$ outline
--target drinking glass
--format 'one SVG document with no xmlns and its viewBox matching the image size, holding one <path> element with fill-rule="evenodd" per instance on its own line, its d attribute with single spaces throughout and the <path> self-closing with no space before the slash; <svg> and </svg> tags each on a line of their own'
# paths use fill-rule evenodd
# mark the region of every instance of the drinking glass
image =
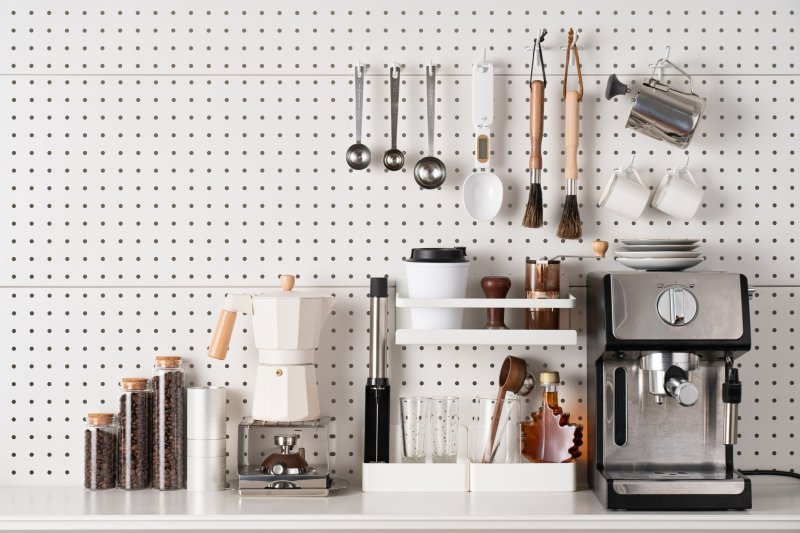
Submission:
<svg viewBox="0 0 800 533">
<path fill-rule="evenodd" d="M 426 463 L 426 449 L 427 437 L 426 428 L 428 421 L 428 398 L 420 397 L 401 397 L 400 401 L 401 407 L 401 423 L 403 440 L 402 463 Z"/>
<path fill-rule="evenodd" d="M 432 441 L 433 447 L 431 460 L 435 463 L 456 463 L 458 446 L 459 414 L 459 397 L 434 397 L 430 399 Z"/>
<path fill-rule="evenodd" d="M 518 463 L 520 452 L 519 400 L 514 396 L 499 400 L 502 404 L 498 420 L 496 435 L 492 443 L 491 436 L 492 418 L 498 401 L 496 398 L 480 397 L 475 399 L 476 410 L 472 425 L 469 430 L 469 453 L 470 461 L 474 463 Z"/>
</svg>

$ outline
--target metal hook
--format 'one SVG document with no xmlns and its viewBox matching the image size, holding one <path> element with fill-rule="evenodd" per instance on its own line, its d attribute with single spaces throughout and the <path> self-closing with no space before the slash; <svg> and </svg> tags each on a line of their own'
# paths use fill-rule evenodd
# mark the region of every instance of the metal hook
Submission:
<svg viewBox="0 0 800 533">
<path fill-rule="evenodd" d="M 636 157 L 636 153 L 634 152 L 632 152 L 630 161 L 627 165 L 623 166 L 621 170 L 624 170 L 632 168 Z"/>
<path fill-rule="evenodd" d="M 577 44 L 578 38 L 575 34 L 574 30 L 570 27 L 568 34 L 568 41 L 566 49 L 565 69 L 562 93 L 563 97 L 566 98 L 568 74 L 571 54 L 572 53 L 574 59 L 578 77 L 579 88 L 578 95 L 578 101 L 581 101 L 583 96 L 583 85 L 580 62 Z"/>
<path fill-rule="evenodd" d="M 690 155 L 688 154 L 687 153 L 686 158 L 684 164 L 676 168 L 676 171 L 684 170 L 688 168 L 689 163 L 690 159 Z"/>
<path fill-rule="evenodd" d="M 673 65 L 669 58 L 671 51 L 671 46 L 667 44 L 666 49 L 666 55 L 658 60 L 655 64 L 649 64 L 648 67 L 653 69 L 654 74 L 657 69 L 658 71 L 658 80 L 661 81 L 663 76 L 663 72 L 664 68 L 668 65 Z"/>
<path fill-rule="evenodd" d="M 356 67 L 356 76 L 359 77 L 363 77 L 365 72 L 366 67 L 365 66 L 361 61 L 359 61 L 357 66 Z"/>
<path fill-rule="evenodd" d="M 547 82 L 544 63 L 542 53 L 542 41 L 547 33 L 546 29 L 543 28 L 538 31 L 537 36 L 532 47 L 528 46 L 525 47 L 526 51 L 529 50 L 532 52 L 531 67 L 528 85 L 530 86 L 533 80 L 533 74 L 535 64 L 541 65 L 543 85 L 546 87 Z M 537 47 L 538 49 L 538 55 L 537 52 Z"/>
</svg>

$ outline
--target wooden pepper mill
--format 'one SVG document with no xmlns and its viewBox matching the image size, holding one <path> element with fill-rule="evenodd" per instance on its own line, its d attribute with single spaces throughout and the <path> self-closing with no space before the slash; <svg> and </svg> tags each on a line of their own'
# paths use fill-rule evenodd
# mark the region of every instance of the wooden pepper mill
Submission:
<svg viewBox="0 0 800 533">
<path fill-rule="evenodd" d="M 501 276 L 484 276 L 481 281 L 481 287 L 484 293 L 487 298 L 506 298 L 511 286 L 511 281 L 509 277 Z M 487 308 L 487 321 L 483 329 L 508 329 L 504 322 L 504 318 L 505 308 Z"/>
</svg>

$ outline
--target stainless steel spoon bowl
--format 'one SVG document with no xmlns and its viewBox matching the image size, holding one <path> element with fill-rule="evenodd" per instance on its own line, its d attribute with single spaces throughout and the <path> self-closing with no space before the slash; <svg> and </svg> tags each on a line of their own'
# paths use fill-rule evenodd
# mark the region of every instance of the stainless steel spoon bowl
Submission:
<svg viewBox="0 0 800 533">
<path fill-rule="evenodd" d="M 371 152 L 365 145 L 361 143 L 362 131 L 363 98 L 364 76 L 364 65 L 357 65 L 355 68 L 356 112 L 356 143 L 349 147 L 346 154 L 346 160 L 348 165 L 355 170 L 362 170 L 368 167 L 371 161 Z"/>
<path fill-rule="evenodd" d="M 391 148 L 384 153 L 383 162 L 386 169 L 392 171 L 396 171 L 403 168 L 405 159 L 403 152 L 396 148 L 399 99 L 400 73 L 400 68 L 396 66 L 390 69 L 390 84 L 391 106 Z"/>
<path fill-rule="evenodd" d="M 350 167 L 355 170 L 362 170 L 368 167 L 371 161 L 371 153 L 368 147 L 360 143 L 352 144 L 347 151 L 346 156 L 347 162 Z"/>
<path fill-rule="evenodd" d="M 402 169 L 404 165 L 405 160 L 404 155 L 401 151 L 395 148 L 392 148 L 384 153 L 383 161 L 385 168 L 391 171 L 396 171 Z"/>
<path fill-rule="evenodd" d="M 439 187 L 444 183 L 446 176 L 446 168 L 443 162 L 435 157 L 434 146 L 435 97 L 435 67 L 431 65 L 426 68 L 427 100 L 428 144 L 428 155 L 417 162 L 414 169 L 414 175 L 416 183 L 423 188 L 428 189 L 435 189 Z"/>
<path fill-rule="evenodd" d="M 415 180 L 417 184 L 426 189 L 435 189 L 439 187 L 444 183 L 446 176 L 446 168 L 442 161 L 433 156 L 426 156 L 417 162 L 415 166 L 414 173 Z"/>
</svg>

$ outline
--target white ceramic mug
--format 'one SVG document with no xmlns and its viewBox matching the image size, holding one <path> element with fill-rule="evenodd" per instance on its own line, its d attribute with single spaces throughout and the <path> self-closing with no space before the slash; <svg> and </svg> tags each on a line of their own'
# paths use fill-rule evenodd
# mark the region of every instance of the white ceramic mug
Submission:
<svg viewBox="0 0 800 533">
<path fill-rule="evenodd" d="M 693 218 L 702 202 L 704 191 L 697 183 L 689 170 L 685 166 L 675 169 L 669 169 L 656 188 L 650 205 L 659 210 L 678 219 L 688 222 Z"/>
<path fill-rule="evenodd" d="M 644 210 L 650 198 L 650 190 L 642 181 L 637 171 L 632 166 L 627 166 L 620 169 L 615 169 L 613 175 L 608 181 L 602 191 L 598 206 L 606 208 L 630 220 L 635 220 L 639 218 Z"/>
</svg>

